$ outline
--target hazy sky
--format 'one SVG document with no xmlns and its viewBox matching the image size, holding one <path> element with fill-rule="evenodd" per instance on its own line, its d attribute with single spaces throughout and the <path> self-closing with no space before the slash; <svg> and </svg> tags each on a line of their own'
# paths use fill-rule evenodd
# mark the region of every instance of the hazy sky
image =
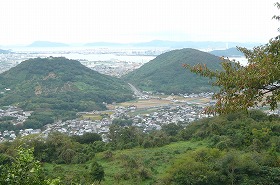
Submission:
<svg viewBox="0 0 280 185">
<path fill-rule="evenodd" d="M 261 42 L 266 43 L 271 38 L 278 34 L 277 29 L 280 23 L 270 18 L 275 14 L 280 15 L 280 11 L 273 4 L 278 0 L 1 0 L 0 7 L 0 45 L 17 44 L 29 44 L 34 41 L 41 40 L 71 43 L 83 43 L 104 41 L 109 42 L 138 42 L 154 40 L 158 39 L 162 40 L 191 41 L 218 41 Z"/>
</svg>

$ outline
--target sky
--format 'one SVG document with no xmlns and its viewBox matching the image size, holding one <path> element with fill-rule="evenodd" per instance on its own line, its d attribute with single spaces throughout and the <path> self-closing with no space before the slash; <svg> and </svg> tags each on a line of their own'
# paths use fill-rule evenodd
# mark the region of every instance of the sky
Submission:
<svg viewBox="0 0 280 185">
<path fill-rule="evenodd" d="M 275 0 L 162 0 L 1 0 L 0 7 L 0 45 L 29 44 L 35 41 L 47 41 L 69 43 L 112 42 L 126 43 L 143 42 L 154 40 L 187 41 L 204 41 L 247 42 L 257 42 L 266 43 L 272 38 L 278 35 L 277 28 L 280 27 L 278 21 L 272 19 L 272 15 L 280 15 L 280 11 L 274 6 Z"/>
</svg>

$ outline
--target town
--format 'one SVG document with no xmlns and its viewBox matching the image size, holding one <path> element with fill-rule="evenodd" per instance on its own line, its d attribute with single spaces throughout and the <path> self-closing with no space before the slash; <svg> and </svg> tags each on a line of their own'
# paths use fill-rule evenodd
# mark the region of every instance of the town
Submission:
<svg viewBox="0 0 280 185">
<path fill-rule="evenodd" d="M 69 120 L 65 121 L 57 120 L 54 123 L 45 125 L 43 128 L 37 129 L 28 128 L 17 131 L 7 129 L 0 131 L 0 142 L 8 141 L 12 141 L 18 137 L 33 134 L 40 134 L 46 138 L 50 132 L 60 132 L 69 135 L 83 135 L 84 133 L 91 132 L 101 134 L 104 141 L 108 141 L 106 136 L 109 131 L 109 127 L 113 124 L 114 120 L 120 119 L 130 121 L 132 126 L 138 127 L 144 132 L 149 132 L 155 130 L 160 130 L 162 125 L 171 123 L 188 125 L 187 124 L 199 119 L 213 116 L 204 113 L 204 108 L 216 104 L 212 97 L 213 93 L 188 94 L 172 95 L 154 94 L 147 92 L 141 92 L 135 88 L 132 84 L 129 84 L 137 97 L 134 102 L 129 102 L 107 105 L 108 110 L 104 111 L 83 112 L 77 113 L 77 118 L 73 120 Z M 148 59 L 152 59 L 156 56 L 168 50 L 161 49 L 148 50 L 142 49 L 132 49 L 134 50 L 122 49 L 92 48 L 90 49 L 62 50 L 53 51 L 51 50 L 27 51 L 13 52 L 4 54 L 0 54 L 0 73 L 4 72 L 28 59 L 38 57 L 59 56 L 72 57 L 91 69 L 99 72 L 103 74 L 120 77 L 142 66 Z M 14 106 L 8 106 L 0 110 L 0 120 L 4 121 L 7 119 L 11 120 L 13 125 L 20 125 L 24 123 L 32 113 L 31 111 L 26 111 Z M 139 58 L 132 60 L 129 58 L 122 60 L 118 59 L 117 56 L 134 56 Z M 11 89 L 5 88 L 0 91 L 3 95 Z M 116 57 L 117 58 L 104 59 L 107 55 Z M 143 61 L 142 57 L 151 56 Z M 269 111 L 268 114 L 279 113 Z"/>
<path fill-rule="evenodd" d="M 40 134 L 44 137 L 47 137 L 50 132 L 60 132 L 69 135 L 82 135 L 87 132 L 97 133 L 102 135 L 103 141 L 108 141 L 106 136 L 109 131 L 109 127 L 113 124 L 113 120 L 118 119 L 125 119 L 131 121 L 131 125 L 139 128 L 144 132 L 149 132 L 153 130 L 160 130 L 162 125 L 172 123 L 179 124 L 177 123 L 187 124 L 198 119 L 212 116 L 203 113 L 204 108 L 214 103 L 211 99 L 212 93 L 205 93 L 174 96 L 152 95 L 146 93 L 133 102 L 108 105 L 109 110 L 103 111 L 84 112 L 78 113 L 79 117 L 77 119 L 64 121 L 59 120 L 51 124 L 46 125 L 40 129 L 32 129 L 30 128 L 21 130 L 17 133 L 12 130 L 4 130 L 0 135 L 0 142 L 11 141 L 20 136 L 24 136 L 32 134 Z M 21 109 L 13 106 L 9 106 L 4 110 L 0 109 L 0 118 L 9 117 L 13 117 L 13 124 L 16 125 L 21 124 L 33 113 L 24 111 Z"/>
<path fill-rule="evenodd" d="M 103 74 L 119 77 L 127 73 L 140 67 L 145 63 L 151 60 L 157 56 L 169 50 L 164 48 L 154 49 L 143 49 L 139 48 L 134 49 L 116 48 L 95 48 L 91 47 L 87 48 L 81 48 L 76 48 L 39 48 L 20 48 L 15 51 L 11 51 L 7 53 L 0 53 L 0 73 L 2 73 L 17 65 L 23 61 L 33 58 L 38 58 L 36 57 L 44 58 L 52 56 L 55 57 L 63 57 L 80 61 L 84 65 Z"/>
</svg>

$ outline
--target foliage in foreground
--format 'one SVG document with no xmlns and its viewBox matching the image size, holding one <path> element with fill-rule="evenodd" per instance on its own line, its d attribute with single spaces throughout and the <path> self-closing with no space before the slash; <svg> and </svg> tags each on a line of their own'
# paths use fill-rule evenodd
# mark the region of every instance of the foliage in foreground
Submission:
<svg viewBox="0 0 280 185">
<path fill-rule="evenodd" d="M 242 110 L 246 110 L 249 108 L 262 105 L 269 105 L 271 109 L 277 108 L 277 104 L 280 100 L 280 53 L 279 55 L 280 47 L 280 35 L 271 39 L 267 44 L 255 47 L 251 50 L 246 48 L 238 47 L 236 48 L 243 53 L 248 61 L 247 66 L 242 66 L 239 62 L 231 61 L 227 58 L 221 57 L 223 71 L 214 71 L 202 63 L 194 65 L 184 64 L 184 67 L 201 76 L 210 78 L 211 79 L 215 79 L 214 85 L 220 87 L 220 91 L 215 94 L 214 97 L 217 101 L 215 107 L 209 107 L 205 112 L 223 114 Z M 272 19 L 280 20 L 280 16 L 273 15 Z M 280 10 L 280 3 L 278 2 L 274 5 Z"/>
<path fill-rule="evenodd" d="M 212 118 L 199 120 L 191 124 L 185 129 L 180 131 L 179 136 L 184 140 L 196 139 L 201 140 L 208 140 L 210 146 L 224 150 L 227 150 L 231 148 L 235 148 L 240 150 L 251 151 L 255 151 L 259 152 L 265 150 L 265 151 L 272 150 L 276 150 L 276 152 L 280 152 L 280 120 L 278 116 L 268 116 L 264 113 L 255 109 L 254 111 L 249 111 L 248 114 L 245 112 L 239 112 L 218 116 Z"/>
<path fill-rule="evenodd" d="M 257 105 L 269 105 L 273 109 L 277 108 L 277 104 L 280 100 L 280 62 L 280 57 L 279 53 L 280 49 L 280 36 L 272 39 L 265 45 L 256 47 L 251 50 L 239 47 L 238 49 L 243 53 L 248 61 L 248 65 L 243 66 L 238 62 L 233 62 L 228 59 L 222 58 L 222 63 L 223 71 L 214 71 L 210 69 L 205 65 L 199 64 L 192 66 L 186 64 L 185 67 L 189 69 L 193 72 L 201 75 L 202 76 L 216 79 L 216 81 L 212 84 L 220 87 L 220 91 L 213 96 L 217 101 L 215 107 L 210 107 L 207 111 L 211 113 L 216 112 L 221 114 L 242 110 L 246 110 Z"/>
<path fill-rule="evenodd" d="M 1 166 L 16 160 L 18 146 L 34 147 L 34 159 L 44 162 L 42 173 L 45 179 L 60 179 L 60 184 L 92 184 L 93 182 L 103 184 L 207 184 L 279 184 L 280 165 L 279 161 L 280 143 L 280 118 L 272 116 L 268 116 L 259 111 L 250 111 L 249 114 L 242 112 L 219 116 L 194 122 L 185 128 L 171 124 L 157 133 L 149 134 L 141 134 L 134 128 L 113 126 L 113 133 L 119 133 L 111 137 L 112 141 L 106 144 L 99 140 L 100 138 L 95 135 L 88 135 L 83 138 L 71 137 L 61 134 L 55 133 L 46 140 L 42 140 L 36 136 L 23 138 L 12 143 L 5 143 L 0 145 L 1 152 L 0 159 Z M 167 142 L 158 142 L 165 137 Z M 148 143 L 157 143 L 160 145 L 148 145 Z M 129 143 L 124 141 L 130 138 Z"/>
<path fill-rule="evenodd" d="M 166 174 L 161 181 L 161 184 L 174 184 L 186 185 L 190 184 L 194 185 L 203 184 L 213 185 L 234 184 L 266 184 L 275 185 L 280 183 L 280 178 L 279 176 L 280 172 L 279 163 L 276 156 L 268 153 L 248 152 L 240 151 L 232 149 L 228 151 L 224 151 L 214 148 L 201 148 L 185 154 L 179 157 L 174 164 L 169 167 Z"/>
<path fill-rule="evenodd" d="M 11 160 L 3 162 L 0 165 L 0 184 L 15 185 L 21 184 L 22 185 L 53 185 L 60 184 L 60 180 L 58 179 L 48 179 L 44 176 L 40 162 L 35 159 L 33 155 L 33 150 L 31 149 L 25 149 L 21 147 L 20 146 L 17 150 L 17 154 L 15 158 Z M 3 155 L 2 158 L 3 160 Z"/>
</svg>

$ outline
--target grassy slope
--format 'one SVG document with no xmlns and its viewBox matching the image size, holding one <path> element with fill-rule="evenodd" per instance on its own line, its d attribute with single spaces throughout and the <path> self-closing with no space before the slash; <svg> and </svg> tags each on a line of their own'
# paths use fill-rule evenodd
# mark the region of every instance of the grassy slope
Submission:
<svg viewBox="0 0 280 185">
<path fill-rule="evenodd" d="M 97 153 L 94 159 L 104 167 L 105 175 L 105 181 L 102 182 L 102 184 L 117 184 L 117 177 L 123 178 L 123 176 L 127 176 L 127 180 L 120 179 L 119 184 L 127 185 L 136 184 L 148 184 L 156 182 L 158 176 L 159 177 L 165 173 L 169 166 L 173 164 L 181 155 L 188 151 L 199 148 L 204 147 L 207 145 L 205 142 L 198 141 L 194 142 L 188 141 L 182 141 L 167 145 L 162 147 L 152 148 L 142 149 L 144 148 L 137 148 L 125 150 L 121 150 L 113 151 L 112 158 L 105 158 L 106 152 Z M 56 165 L 50 164 L 45 164 L 44 167 L 47 170 L 57 175 L 67 177 L 67 174 L 76 174 L 81 172 L 81 174 L 86 174 L 89 167 L 90 161 L 86 164 L 79 164 L 60 165 L 63 170 L 59 170 L 61 174 L 53 171 Z M 136 173 L 139 174 L 141 169 L 145 169 L 149 174 L 150 178 L 143 180 L 136 178 L 130 176 Z M 76 178 L 82 179 L 82 177 L 77 176 Z"/>
<path fill-rule="evenodd" d="M 167 168 L 175 161 L 180 154 L 193 149 L 204 146 L 202 142 L 178 142 L 163 147 L 144 149 L 139 148 L 128 150 L 118 151 L 114 152 L 113 161 L 103 159 L 103 153 L 99 153 L 96 157 L 101 163 L 104 167 L 106 176 L 104 183 L 107 184 L 112 184 L 116 181 L 114 177 L 116 174 L 120 174 L 121 171 L 126 174 L 126 171 L 122 171 L 128 168 L 130 167 L 123 167 L 129 164 L 125 164 L 125 160 L 130 159 L 136 159 L 139 166 L 143 166 L 145 168 L 150 172 L 152 176 L 159 176 L 164 173 Z M 141 183 L 143 184 L 147 184 L 157 179 L 149 179 Z M 129 180 L 124 184 L 130 184 L 134 182 Z"/>
</svg>

